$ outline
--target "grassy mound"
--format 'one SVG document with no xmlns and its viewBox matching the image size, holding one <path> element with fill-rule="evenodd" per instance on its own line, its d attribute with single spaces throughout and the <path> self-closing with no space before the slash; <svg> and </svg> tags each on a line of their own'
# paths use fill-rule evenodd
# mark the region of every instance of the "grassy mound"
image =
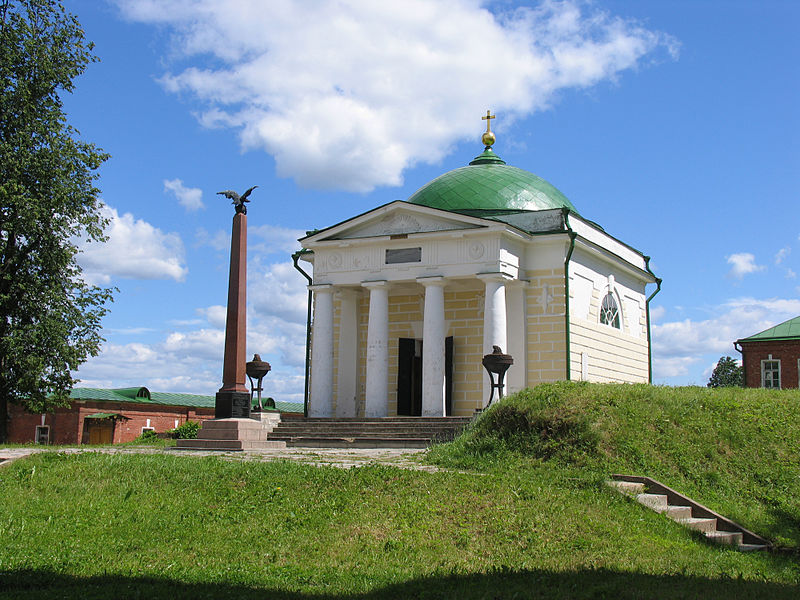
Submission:
<svg viewBox="0 0 800 600">
<path fill-rule="evenodd" d="M 661 481 L 784 546 L 800 549 L 800 394 L 796 391 L 776 391 L 735 388 L 711 389 L 694 387 L 678 388 L 637 385 L 605 385 L 565 382 L 541 385 L 509 397 L 483 414 L 465 434 L 450 444 L 433 449 L 429 458 L 438 464 L 462 468 L 494 469 L 544 461 L 578 467 L 603 479 L 611 473 L 646 475 Z"/>
<path fill-rule="evenodd" d="M 463 468 L 431 473 L 378 465 L 348 469 L 194 456 L 172 452 L 145 454 L 51 451 L 0 465 L 0 598 L 226 598 L 341 599 L 426 598 L 625 598 L 800 598 L 800 562 L 795 554 L 743 553 L 706 543 L 700 536 L 628 500 L 602 483 L 614 471 L 647 473 L 788 547 L 798 548 L 798 478 L 796 397 L 791 394 L 560 384 L 543 386 L 508 399 L 482 416 L 463 437 L 431 450 L 428 459 Z"/>
</svg>

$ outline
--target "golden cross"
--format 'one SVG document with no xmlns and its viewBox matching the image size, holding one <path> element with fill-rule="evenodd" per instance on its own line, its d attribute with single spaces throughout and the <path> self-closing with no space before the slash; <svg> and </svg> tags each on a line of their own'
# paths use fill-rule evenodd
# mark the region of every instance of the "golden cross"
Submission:
<svg viewBox="0 0 800 600">
<path fill-rule="evenodd" d="M 491 132 L 490 125 L 490 123 L 491 119 L 495 119 L 497 117 L 491 115 L 490 110 L 487 110 L 487 112 L 486 116 L 480 118 L 487 121 L 487 128 L 486 132 L 489 133 Z"/>
</svg>

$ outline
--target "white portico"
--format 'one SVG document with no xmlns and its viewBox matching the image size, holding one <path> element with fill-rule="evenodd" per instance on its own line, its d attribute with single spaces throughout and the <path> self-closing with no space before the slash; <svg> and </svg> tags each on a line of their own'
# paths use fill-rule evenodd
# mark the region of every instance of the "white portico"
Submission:
<svg viewBox="0 0 800 600">
<path fill-rule="evenodd" d="M 467 415 L 484 406 L 489 398 L 488 379 L 480 360 L 495 344 L 515 358 L 506 378 L 508 392 L 546 381 L 565 379 L 641 382 L 649 380 L 649 326 L 647 285 L 659 281 L 648 268 L 648 259 L 581 216 L 558 190 L 533 174 L 504 164 L 488 147 L 466 167 L 446 173 L 420 189 L 407 201 L 395 201 L 302 238 L 305 251 L 300 258 L 313 264 L 313 306 L 309 407 L 309 416 L 367 417 Z"/>
</svg>

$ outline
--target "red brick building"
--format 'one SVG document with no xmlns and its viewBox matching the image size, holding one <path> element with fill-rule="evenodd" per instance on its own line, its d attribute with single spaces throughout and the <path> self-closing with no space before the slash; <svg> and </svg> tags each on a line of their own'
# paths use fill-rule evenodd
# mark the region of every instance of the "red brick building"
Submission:
<svg viewBox="0 0 800 600">
<path fill-rule="evenodd" d="M 738 351 L 742 353 L 744 372 L 744 387 L 785 388 L 800 388 L 800 315 L 752 336 L 737 340 L 734 345 Z"/>
<path fill-rule="evenodd" d="M 214 418 L 215 397 L 202 395 L 150 392 L 146 387 L 115 389 L 76 388 L 71 391 L 71 405 L 45 414 L 32 414 L 17 405 L 9 405 L 8 441 L 12 443 L 25 443 L 34 442 L 56 444 L 115 444 L 133 441 L 145 431 L 151 430 L 157 433 L 164 433 L 189 421 L 201 421 Z M 302 412 L 303 404 L 276 402 L 277 408 L 283 412 Z"/>
</svg>

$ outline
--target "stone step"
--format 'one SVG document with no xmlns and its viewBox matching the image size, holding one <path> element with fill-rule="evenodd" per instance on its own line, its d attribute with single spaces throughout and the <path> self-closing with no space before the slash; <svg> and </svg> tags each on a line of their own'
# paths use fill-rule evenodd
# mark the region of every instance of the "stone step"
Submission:
<svg viewBox="0 0 800 600">
<path fill-rule="evenodd" d="M 635 497 L 637 501 L 655 511 L 665 514 L 680 524 L 703 533 L 706 539 L 715 543 L 726 544 L 741 551 L 769 550 L 770 546 L 768 540 L 744 528 L 740 525 L 655 480 L 648 477 L 621 475 L 613 475 L 613 479 L 606 484 L 627 495 Z"/>
<path fill-rule="evenodd" d="M 424 422 L 447 423 L 460 423 L 465 424 L 471 421 L 473 417 L 465 416 L 432 417 L 412 416 L 386 417 L 307 417 L 297 414 L 288 414 L 284 413 L 280 422 L 285 423 L 298 421 L 317 422 L 365 422 L 388 423 L 411 422 L 417 423 Z"/>
<path fill-rule="evenodd" d="M 763 551 L 768 549 L 768 546 L 761 544 L 754 544 L 740 543 L 737 548 L 739 551 L 744 552 Z"/>
<path fill-rule="evenodd" d="M 668 504 L 666 495 L 660 494 L 641 493 L 636 495 L 636 500 L 640 503 L 658 512 L 663 512 L 667 510 Z"/>
<path fill-rule="evenodd" d="M 667 516 L 674 520 L 679 521 L 683 519 L 687 519 L 692 517 L 692 508 L 689 506 L 679 506 L 669 505 L 665 511 L 663 511 Z"/>
<path fill-rule="evenodd" d="M 643 483 L 630 482 L 626 481 L 607 481 L 606 483 L 610 486 L 625 494 L 634 496 L 645 492 L 645 487 Z"/>
<path fill-rule="evenodd" d="M 429 439 L 425 438 L 408 438 L 404 439 L 371 437 L 339 438 L 296 437 L 285 440 L 286 447 L 336 448 L 427 448 L 431 443 Z"/>
<path fill-rule="evenodd" d="M 277 434 L 288 435 L 294 435 L 307 433 L 317 435 L 337 435 L 341 436 L 364 435 L 391 435 L 395 434 L 406 435 L 412 435 L 420 437 L 425 437 L 446 436 L 452 438 L 459 432 L 447 429 L 425 428 L 381 428 L 377 429 L 367 428 L 325 428 L 321 427 L 315 428 L 299 427 L 295 428 L 283 427 L 277 427 L 271 431 Z"/>
<path fill-rule="evenodd" d="M 741 546 L 743 536 L 741 532 L 730 532 L 713 530 L 715 531 L 705 533 L 706 538 L 716 543 L 725 544 L 736 546 Z"/>
<path fill-rule="evenodd" d="M 281 449 L 286 447 L 286 443 L 282 441 L 264 440 L 257 441 L 243 440 L 196 439 L 183 439 L 177 441 L 175 449 L 200 450 L 229 451 L 235 451 L 265 449 Z"/>
<path fill-rule="evenodd" d="M 717 530 L 717 518 L 687 518 L 678 520 L 677 522 L 691 529 L 705 533 L 715 533 Z"/>
<path fill-rule="evenodd" d="M 245 440 L 254 441 L 263 440 L 263 429 L 260 427 L 256 429 L 235 430 L 237 429 L 201 429 L 198 433 L 198 439 L 202 439 L 211 440 L 215 439 L 224 440 Z"/>
</svg>

